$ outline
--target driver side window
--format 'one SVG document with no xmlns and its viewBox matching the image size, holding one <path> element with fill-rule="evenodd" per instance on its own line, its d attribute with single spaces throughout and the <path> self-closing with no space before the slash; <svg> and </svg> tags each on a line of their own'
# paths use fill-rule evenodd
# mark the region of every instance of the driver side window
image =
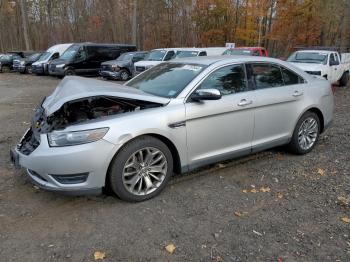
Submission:
<svg viewBox="0 0 350 262">
<path fill-rule="evenodd" d="M 204 81 L 200 84 L 199 89 L 213 89 L 211 88 L 218 89 L 222 95 L 227 95 L 241 92 L 248 91 L 248 87 L 246 79 L 246 73 L 245 75 L 244 65 L 229 65 L 231 66 L 226 66 L 219 69 L 210 74 Z"/>
</svg>

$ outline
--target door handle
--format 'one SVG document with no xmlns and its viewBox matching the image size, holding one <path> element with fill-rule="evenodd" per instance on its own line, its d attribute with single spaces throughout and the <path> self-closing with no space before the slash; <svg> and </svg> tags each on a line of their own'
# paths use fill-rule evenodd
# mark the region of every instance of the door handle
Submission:
<svg viewBox="0 0 350 262">
<path fill-rule="evenodd" d="M 240 106 L 244 106 L 249 105 L 253 103 L 253 101 L 251 100 L 248 101 L 247 99 L 243 99 L 236 105 Z"/>
<path fill-rule="evenodd" d="M 295 91 L 293 94 L 294 97 L 302 96 L 303 94 L 303 92 Z"/>
</svg>

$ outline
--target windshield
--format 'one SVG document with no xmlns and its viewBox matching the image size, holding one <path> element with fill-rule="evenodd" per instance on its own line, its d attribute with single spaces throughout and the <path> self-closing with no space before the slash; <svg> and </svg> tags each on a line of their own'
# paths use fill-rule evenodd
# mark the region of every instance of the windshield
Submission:
<svg viewBox="0 0 350 262">
<path fill-rule="evenodd" d="M 223 55 L 252 55 L 252 51 L 248 49 L 229 49 L 225 51 L 224 51 Z"/>
<path fill-rule="evenodd" d="M 42 54 L 41 53 L 37 53 L 32 55 L 28 58 L 30 59 L 28 60 L 33 61 L 38 59 Z"/>
<path fill-rule="evenodd" d="M 313 63 L 322 64 L 326 64 L 327 62 L 327 54 L 316 52 L 294 52 L 287 60 L 288 62 L 307 63 Z"/>
<path fill-rule="evenodd" d="M 120 61 L 128 61 L 132 59 L 133 55 L 134 54 L 127 53 L 125 53 L 121 55 L 115 60 Z"/>
<path fill-rule="evenodd" d="M 154 50 L 152 51 L 146 56 L 144 60 L 153 61 L 162 61 L 166 53 L 166 51 L 164 50 Z"/>
<path fill-rule="evenodd" d="M 67 49 L 60 57 L 60 59 L 67 60 L 72 60 L 76 55 L 80 48 L 80 46 L 78 45 L 73 45 Z"/>
<path fill-rule="evenodd" d="M 41 57 L 37 60 L 38 62 L 46 60 L 50 57 L 52 53 L 50 52 L 44 52 Z"/>
<path fill-rule="evenodd" d="M 170 98 L 176 97 L 206 66 L 202 65 L 194 64 L 172 63 L 162 63 L 146 71 L 128 82 L 127 85 L 151 94 L 158 96 Z"/>
<path fill-rule="evenodd" d="M 198 51 L 178 51 L 176 54 L 175 58 L 193 57 L 194 57 L 198 55 Z"/>
</svg>

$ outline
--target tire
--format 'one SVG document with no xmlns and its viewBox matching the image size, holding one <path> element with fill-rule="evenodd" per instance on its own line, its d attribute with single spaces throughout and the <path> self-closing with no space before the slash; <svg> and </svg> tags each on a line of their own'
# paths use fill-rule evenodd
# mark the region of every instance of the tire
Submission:
<svg viewBox="0 0 350 262">
<path fill-rule="evenodd" d="M 65 76 L 69 76 L 76 75 L 75 71 L 71 69 L 67 69 L 65 72 Z"/>
<path fill-rule="evenodd" d="M 9 73 L 11 70 L 9 66 L 5 65 L 1 67 L 1 72 L 4 73 Z"/>
<path fill-rule="evenodd" d="M 32 67 L 33 66 L 30 65 L 26 66 L 25 71 L 25 73 L 30 74 L 32 74 Z"/>
<path fill-rule="evenodd" d="M 308 153 L 313 149 L 318 141 L 320 134 L 321 127 L 319 117 L 314 113 L 308 110 L 298 121 L 294 130 L 293 135 L 291 141 L 288 146 L 291 152 L 295 153 L 300 155 Z M 309 139 L 304 139 L 307 137 Z"/>
<path fill-rule="evenodd" d="M 131 141 L 124 146 L 122 148 L 113 159 L 110 166 L 108 176 L 108 185 L 115 194 L 122 200 L 132 202 L 140 202 L 154 197 L 160 193 L 164 188 L 169 180 L 173 172 L 173 162 L 172 155 L 168 147 L 161 141 L 151 136 L 142 136 Z M 156 167 L 158 171 L 149 171 Z M 151 164 L 142 165 L 142 163 L 147 163 Z M 133 186 L 131 181 L 135 182 Z M 153 157 L 149 159 L 147 156 Z M 145 161 L 141 161 L 142 157 Z M 158 177 L 157 181 L 154 177 Z"/>
<path fill-rule="evenodd" d="M 123 81 L 127 81 L 130 77 L 130 75 L 128 71 L 124 69 L 123 68 L 120 72 L 120 80 Z"/>
<path fill-rule="evenodd" d="M 349 81 L 349 72 L 344 72 L 344 73 L 341 78 L 339 82 L 340 87 L 341 86 L 345 86 L 346 87 Z"/>
</svg>

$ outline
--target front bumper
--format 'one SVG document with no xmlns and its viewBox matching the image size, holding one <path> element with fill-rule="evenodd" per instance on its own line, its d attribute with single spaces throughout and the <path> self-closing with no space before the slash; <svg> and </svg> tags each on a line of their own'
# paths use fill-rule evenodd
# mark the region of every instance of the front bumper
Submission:
<svg viewBox="0 0 350 262">
<path fill-rule="evenodd" d="M 19 66 L 15 66 L 13 67 L 14 71 L 22 73 L 25 72 L 26 66 L 22 65 L 17 65 Z"/>
<path fill-rule="evenodd" d="M 103 139 L 92 143 L 73 146 L 61 147 L 49 147 L 46 134 L 41 134 L 39 146 L 32 152 L 28 155 L 23 154 L 16 148 L 10 151 L 11 160 L 16 167 L 23 167 L 27 170 L 27 174 L 31 181 L 39 187 L 47 190 L 78 195 L 85 194 L 93 194 L 100 193 L 105 184 L 106 175 L 109 164 L 113 157 L 115 152 L 115 145 Z M 65 177 L 68 178 L 79 174 L 86 174 L 86 179 L 77 183 L 68 182 L 60 180 Z"/>
<path fill-rule="evenodd" d="M 103 77 L 115 79 L 120 79 L 120 72 L 112 71 L 100 71 L 99 74 Z"/>
<path fill-rule="evenodd" d="M 63 67 L 57 67 L 54 65 L 49 65 L 49 67 L 48 71 L 49 75 L 58 76 L 64 76 L 65 74 L 65 68 Z"/>
<path fill-rule="evenodd" d="M 37 74 L 45 74 L 45 70 L 43 65 L 32 65 L 32 73 Z"/>
</svg>

